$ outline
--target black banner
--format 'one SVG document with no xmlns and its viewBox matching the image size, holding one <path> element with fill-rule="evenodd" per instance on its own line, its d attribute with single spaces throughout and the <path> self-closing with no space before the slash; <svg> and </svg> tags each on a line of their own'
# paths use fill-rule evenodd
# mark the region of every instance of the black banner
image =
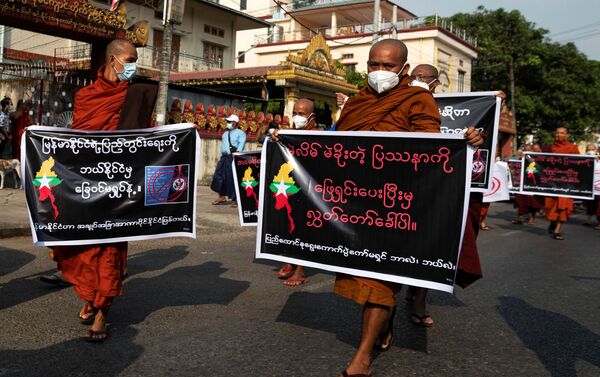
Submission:
<svg viewBox="0 0 600 377">
<path fill-rule="evenodd" d="M 258 200 L 260 175 L 261 151 L 251 151 L 247 152 L 238 152 L 233 154 L 233 167 L 234 177 L 240 224 L 243 226 L 256 226 L 258 219 L 258 210 L 259 204 Z"/>
<path fill-rule="evenodd" d="M 448 291 L 452 291 L 468 200 L 468 182 L 467 171 L 472 153 L 461 136 L 417 133 L 284 131 L 279 133 L 280 142 L 269 141 L 263 149 L 262 160 L 259 225 L 257 241 L 257 258 L 266 258 L 339 272 Z"/>
<path fill-rule="evenodd" d="M 522 165 L 523 163 L 521 159 L 509 159 L 507 163 L 509 168 L 510 178 L 509 192 L 514 193 L 519 193 L 521 188 L 520 188 Z"/>
<path fill-rule="evenodd" d="M 521 192 L 528 194 L 539 194 L 547 196 L 557 196 L 584 199 L 593 199 L 594 193 L 594 173 L 595 157 L 582 155 L 526 152 L 524 152 L 523 165 L 521 176 Z"/>
<path fill-rule="evenodd" d="M 492 170 L 496 148 L 501 101 L 496 92 L 472 92 L 464 93 L 434 94 L 441 117 L 441 132 L 448 134 L 458 134 L 468 127 L 473 126 L 484 136 L 484 143 L 475 153 L 473 157 L 473 171 L 471 179 L 471 191 L 478 192 L 484 192 L 490 189 Z"/>
<path fill-rule="evenodd" d="M 36 245 L 72 245 L 146 239 L 174 236 L 195 237 L 196 170 L 199 153 L 199 139 L 194 128 L 188 125 L 171 125 L 152 129 L 107 132 L 71 130 L 37 126 L 29 127 L 23 138 L 23 154 L 25 158 L 24 177 L 26 198 L 30 215 L 33 239 Z"/>
</svg>

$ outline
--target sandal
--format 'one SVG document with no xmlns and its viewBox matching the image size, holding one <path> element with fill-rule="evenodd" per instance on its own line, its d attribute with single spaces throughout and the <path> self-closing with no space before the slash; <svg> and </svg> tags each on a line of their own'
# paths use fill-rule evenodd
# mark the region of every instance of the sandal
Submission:
<svg viewBox="0 0 600 377">
<path fill-rule="evenodd" d="M 485 225 L 484 226 L 480 226 L 480 229 L 484 231 L 485 231 L 489 230 L 489 226 Z"/>
<path fill-rule="evenodd" d="M 427 314 L 422 316 L 417 315 L 416 313 L 412 313 L 411 316 L 411 320 L 414 325 L 424 327 L 431 327 L 433 326 L 433 322 L 429 323 L 424 320 L 428 318 L 431 319 L 433 318 L 431 316 Z"/>
<path fill-rule="evenodd" d="M 88 303 L 87 307 L 92 309 L 91 311 L 79 312 L 78 314 L 78 318 L 82 324 L 86 325 L 90 325 L 93 323 L 98 310 Z"/>
<path fill-rule="evenodd" d="M 306 278 L 294 278 L 290 277 L 283 282 L 283 285 L 292 287 L 296 287 L 301 285 L 307 282 L 309 280 Z"/>
<path fill-rule="evenodd" d="M 366 374 L 348 374 L 348 373 L 345 369 L 342 373 L 341 377 L 372 377 L 374 376 L 370 373 Z"/>
<path fill-rule="evenodd" d="M 521 220 L 515 220 L 517 219 L 513 220 L 512 219 L 511 223 L 517 225 L 523 224 L 523 221 Z"/>
<path fill-rule="evenodd" d="M 394 306 L 391 312 L 387 322 L 387 327 L 385 332 L 379 335 L 378 339 L 376 341 L 374 348 L 380 352 L 384 352 L 390 349 L 391 347 L 394 335 L 394 320 L 396 312 L 396 306 Z M 385 345 L 384 342 L 387 338 L 388 340 Z"/>
<path fill-rule="evenodd" d="M 279 279 L 287 279 L 292 276 L 295 270 L 295 269 L 292 265 L 288 264 L 286 264 L 282 266 L 278 272 L 277 275 Z"/>
<path fill-rule="evenodd" d="M 87 336 L 82 337 L 82 340 L 93 343 L 101 343 L 105 341 L 108 337 L 109 333 L 108 328 L 106 330 L 100 331 L 88 330 Z"/>
<path fill-rule="evenodd" d="M 218 199 L 214 201 L 213 200 L 212 205 L 223 205 L 227 204 L 227 200 L 220 200 Z"/>
<path fill-rule="evenodd" d="M 559 233 L 554 233 L 553 236 L 554 239 L 559 240 L 564 240 L 564 237 Z"/>
</svg>

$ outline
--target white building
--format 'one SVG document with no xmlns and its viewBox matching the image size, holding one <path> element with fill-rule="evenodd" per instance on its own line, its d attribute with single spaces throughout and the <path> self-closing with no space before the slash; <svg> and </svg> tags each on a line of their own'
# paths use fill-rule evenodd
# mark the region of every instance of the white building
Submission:
<svg viewBox="0 0 600 377">
<path fill-rule="evenodd" d="M 247 13 L 273 23 L 274 27 L 238 32 L 236 47 L 238 58 L 236 68 L 274 65 L 285 59 L 287 55 L 304 49 L 312 37 L 317 33 L 322 33 L 326 38 L 334 58 L 350 70 L 366 73 L 366 63 L 370 46 L 373 42 L 374 26 L 373 20 L 374 0 L 318 0 L 314 5 L 293 9 L 289 0 L 283 11 L 270 0 L 255 0 L 244 2 L 237 0 L 220 0 L 222 4 L 238 10 L 243 5 Z M 381 0 L 381 7 L 378 38 L 398 38 L 406 44 L 409 52 L 408 61 L 413 67 L 423 63 L 431 64 L 439 68 L 442 85 L 438 88 L 438 92 L 457 92 L 470 91 L 472 60 L 477 57 L 477 49 L 474 42 L 469 40 L 464 34 L 443 23 L 441 19 L 434 17 L 426 21 L 399 6 L 397 0 Z"/>
</svg>

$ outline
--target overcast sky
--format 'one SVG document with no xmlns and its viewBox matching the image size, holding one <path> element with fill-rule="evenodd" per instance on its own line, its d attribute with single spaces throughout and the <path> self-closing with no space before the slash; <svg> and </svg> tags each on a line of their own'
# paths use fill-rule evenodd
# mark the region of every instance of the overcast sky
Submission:
<svg viewBox="0 0 600 377">
<path fill-rule="evenodd" d="M 470 13 L 474 12 L 479 4 L 489 9 L 503 8 L 507 10 L 518 9 L 528 21 L 535 23 L 537 27 L 549 30 L 549 36 L 554 41 L 563 43 L 574 42 L 580 51 L 587 55 L 589 59 L 600 60 L 600 1 L 596 0 L 497 0 L 493 1 L 477 0 L 397 0 L 402 7 L 418 16 L 426 16 L 436 14 L 443 16 L 450 16 L 458 12 Z"/>
</svg>

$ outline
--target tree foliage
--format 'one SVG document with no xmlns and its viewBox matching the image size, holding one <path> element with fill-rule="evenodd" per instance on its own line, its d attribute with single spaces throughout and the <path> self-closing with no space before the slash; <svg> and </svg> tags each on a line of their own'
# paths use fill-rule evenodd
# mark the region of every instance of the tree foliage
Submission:
<svg viewBox="0 0 600 377">
<path fill-rule="evenodd" d="M 551 42 L 546 36 L 549 31 L 537 27 L 526 19 L 518 10 L 507 11 L 503 9 L 489 10 L 481 6 L 473 13 L 460 13 L 451 17 L 452 23 L 477 39 L 479 52 L 478 57 L 472 64 L 472 91 L 502 90 L 507 93 L 509 104 L 511 100 L 510 72 L 511 64 L 514 70 L 515 91 L 514 98 L 519 135 L 533 134 L 543 139 L 548 139 L 556 127 L 567 127 L 575 139 L 585 139 L 591 131 L 596 131 L 600 114 L 600 62 L 588 60 L 572 43 L 563 45 Z"/>
</svg>

